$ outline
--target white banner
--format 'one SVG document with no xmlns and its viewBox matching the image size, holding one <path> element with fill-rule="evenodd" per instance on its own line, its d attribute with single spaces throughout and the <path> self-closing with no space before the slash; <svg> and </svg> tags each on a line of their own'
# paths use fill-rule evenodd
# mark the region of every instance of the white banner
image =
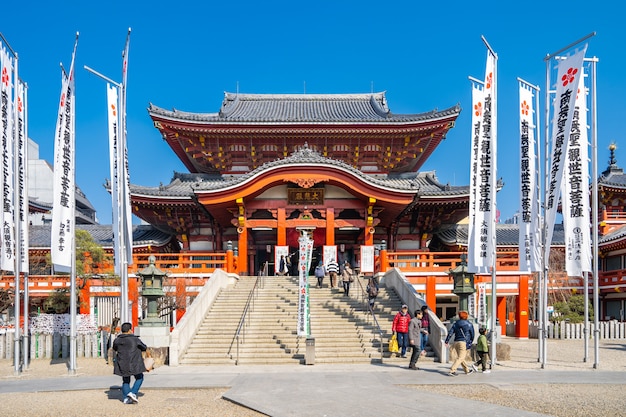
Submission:
<svg viewBox="0 0 626 417">
<path fill-rule="evenodd" d="M 14 80 L 13 59 L 3 45 L 0 50 L 1 78 L 0 90 L 1 98 L 1 117 L 2 129 L 1 136 L 2 156 L 1 181 L 3 198 L 1 215 L 2 221 L 2 228 L 0 262 L 0 270 L 15 272 L 15 232 L 14 211 L 15 207 L 14 192 L 14 117 Z"/>
<path fill-rule="evenodd" d="M 121 103 L 120 124 L 123 130 L 123 139 L 118 150 L 119 152 L 119 161 L 122 161 L 120 180 L 119 186 L 120 188 L 120 197 L 123 210 L 124 222 L 121 230 L 124 235 L 124 244 L 126 251 L 126 258 L 128 265 L 133 265 L 133 243 L 132 220 L 132 212 L 130 194 L 130 177 L 127 148 L 126 97 L 127 82 L 128 76 L 128 60 L 130 37 L 130 27 L 129 29 L 123 55 L 123 61 L 122 92 Z"/>
<path fill-rule="evenodd" d="M 579 79 L 579 86 L 568 144 L 565 168 L 565 178 L 562 196 L 562 209 L 564 224 L 566 251 L 566 269 L 568 276 L 581 277 L 583 272 L 591 272 L 591 254 L 589 187 L 588 138 L 586 92 L 582 75 Z"/>
<path fill-rule="evenodd" d="M 312 251 L 313 249 L 313 239 L 309 238 L 308 234 L 304 230 L 299 238 L 299 258 L 298 267 L 299 281 L 298 314 L 298 319 L 297 332 L 298 336 L 309 336 L 310 332 L 309 317 L 309 302 L 308 279 L 308 272 L 310 268 Z"/>
<path fill-rule="evenodd" d="M 557 210 L 559 193 L 563 176 L 564 164 L 567 154 L 569 132 L 571 131 L 575 107 L 576 94 L 582 70 L 582 66 L 587 46 L 587 43 L 583 48 L 569 57 L 560 60 L 557 65 L 556 90 L 552 119 L 550 127 L 551 135 L 551 149 L 550 164 L 546 194 L 546 216 L 545 220 L 546 226 L 546 232 L 545 259 L 549 259 L 549 256 Z"/>
<path fill-rule="evenodd" d="M 118 138 L 119 130 L 119 112 L 117 88 L 107 83 L 107 102 L 108 124 L 110 167 L 111 190 L 113 213 L 112 220 L 114 244 L 114 253 L 116 256 L 114 266 L 114 271 L 116 275 L 120 275 L 122 266 L 119 261 L 120 248 L 122 247 L 120 236 L 120 221 L 122 220 L 119 215 L 121 208 L 119 198 L 119 182 L 120 168 L 118 162 L 118 149 L 119 143 Z"/>
<path fill-rule="evenodd" d="M 471 271 L 477 271 L 477 266 L 475 262 L 476 256 L 477 245 L 475 233 L 476 207 L 478 184 L 478 159 L 480 139 L 480 134 L 483 116 L 484 98 L 483 86 L 473 81 L 472 86 L 472 121 L 470 177 L 469 213 L 468 236 L 468 269 Z"/>
<path fill-rule="evenodd" d="M 331 260 L 333 260 L 338 263 L 337 252 L 337 246 L 335 245 L 326 245 L 324 246 L 323 247 L 323 263 L 325 267 L 326 267 Z"/>
<path fill-rule="evenodd" d="M 534 106 L 536 90 L 532 89 L 528 84 L 520 82 L 519 87 L 520 113 L 520 202 L 519 225 L 519 270 L 523 272 L 536 272 L 541 270 L 540 238 L 539 234 L 540 226 L 537 186 L 537 167 L 535 143 L 535 132 L 537 127 L 534 121 L 536 115 Z"/>
<path fill-rule="evenodd" d="M 26 133 L 27 111 L 25 99 L 26 95 L 24 83 L 18 82 L 17 101 L 18 118 L 17 135 L 18 145 L 17 149 L 18 165 L 18 184 L 19 188 L 18 193 L 19 198 L 18 205 L 19 210 L 18 217 L 20 224 L 20 234 L 18 244 L 19 249 L 20 269 L 22 273 L 29 273 L 29 232 L 28 209 L 28 187 L 27 164 L 28 159 L 27 150 L 27 131 Z"/>
<path fill-rule="evenodd" d="M 488 50 L 485 76 L 484 91 L 484 101 L 482 122 L 480 128 L 477 164 L 478 164 L 474 227 L 473 231 L 474 237 L 474 265 L 478 269 L 469 272 L 476 272 L 493 266 L 495 250 L 496 195 L 497 183 L 496 170 L 497 140 L 495 129 L 491 128 L 496 126 L 495 67 L 496 57 Z"/>
<path fill-rule="evenodd" d="M 52 262 L 56 271 L 70 272 L 72 267 L 72 258 L 75 234 L 75 158 L 74 81 L 74 61 L 77 43 L 76 41 L 68 74 L 63 74 L 62 81 L 62 86 L 56 130 L 54 154 L 53 211 L 52 209 L 51 248 Z"/>
</svg>

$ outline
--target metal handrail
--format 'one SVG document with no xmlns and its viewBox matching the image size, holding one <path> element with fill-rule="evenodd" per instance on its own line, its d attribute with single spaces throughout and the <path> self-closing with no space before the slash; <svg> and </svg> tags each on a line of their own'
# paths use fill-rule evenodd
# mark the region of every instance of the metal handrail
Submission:
<svg viewBox="0 0 626 417">
<path fill-rule="evenodd" d="M 372 307 L 369 303 L 369 295 L 363 286 L 361 281 L 358 275 L 356 280 L 361 290 L 361 295 L 362 303 L 367 306 L 367 310 L 373 319 L 373 323 L 374 327 L 372 330 L 374 337 L 378 332 L 380 339 L 379 348 L 381 364 L 383 361 L 383 354 L 384 356 L 383 347 L 383 333 L 381 328 L 375 315 L 374 311 Z M 367 315 L 367 312 L 364 313 Z"/>
<path fill-rule="evenodd" d="M 265 262 L 263 268 L 259 271 L 254 285 L 250 292 L 236 331 L 229 348 L 227 355 L 232 358 L 231 354 L 233 346 L 236 340 L 236 354 L 235 365 L 238 365 L 239 361 L 239 350 L 240 344 L 245 343 L 245 330 L 249 322 L 249 316 L 254 306 L 254 299 L 257 298 L 259 288 L 264 288 L 265 281 L 268 271 L 268 262 Z"/>
</svg>

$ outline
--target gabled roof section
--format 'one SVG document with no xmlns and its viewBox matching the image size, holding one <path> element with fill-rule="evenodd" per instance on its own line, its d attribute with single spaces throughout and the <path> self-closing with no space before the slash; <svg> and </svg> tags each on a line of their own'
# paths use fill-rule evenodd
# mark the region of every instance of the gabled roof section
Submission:
<svg viewBox="0 0 626 417">
<path fill-rule="evenodd" d="M 147 246 L 149 245 L 157 247 L 163 246 L 169 243 L 173 235 L 166 234 L 150 225 L 135 225 L 133 228 L 133 246 Z M 90 233 L 96 243 L 106 249 L 113 249 L 113 234 L 112 225 L 78 225 L 77 223 L 76 228 Z M 51 225 L 38 225 L 29 227 L 29 244 L 31 248 L 50 248 L 51 242 Z"/>
<path fill-rule="evenodd" d="M 175 173 L 171 183 L 157 187 L 144 187 L 131 185 L 131 193 L 167 197 L 190 197 L 196 192 L 211 191 L 234 188 L 265 172 L 283 167 L 292 167 L 296 165 L 307 165 L 330 166 L 349 173 L 358 178 L 377 187 L 389 189 L 422 196 L 469 196 L 469 186 L 453 186 L 441 184 L 437 179 L 434 171 L 391 177 L 384 175 L 372 175 L 366 174 L 342 161 L 324 157 L 318 152 L 309 148 L 305 144 L 302 148 L 285 158 L 266 163 L 260 167 L 246 174 L 222 176 L 211 174 L 195 174 Z"/>
<path fill-rule="evenodd" d="M 458 116 L 461 110 L 459 105 L 440 111 L 436 110 L 417 114 L 393 114 L 388 107 L 385 92 L 366 94 L 247 94 L 226 92 L 219 113 L 194 113 L 175 110 L 169 111 L 150 104 L 149 111 L 150 115 L 198 122 L 247 124 L 245 123 L 298 124 L 327 124 L 331 123 L 364 124 L 399 124 L 435 120 L 452 116 Z"/>
</svg>

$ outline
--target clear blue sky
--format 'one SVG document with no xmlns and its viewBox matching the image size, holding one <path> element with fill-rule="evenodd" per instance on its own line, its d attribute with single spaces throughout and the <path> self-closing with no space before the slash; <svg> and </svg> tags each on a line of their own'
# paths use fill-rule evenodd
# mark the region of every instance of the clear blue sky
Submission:
<svg viewBox="0 0 626 417">
<path fill-rule="evenodd" d="M 121 82 L 121 54 L 129 26 L 132 30 L 129 59 L 127 118 L 129 162 L 132 184 L 151 186 L 169 183 L 174 171 L 187 172 L 153 126 L 145 108 L 151 102 L 160 107 L 195 112 L 218 112 L 225 91 L 249 93 L 302 93 L 306 82 L 306 93 L 363 93 L 386 90 L 390 109 L 396 113 L 418 113 L 460 104 L 463 109 L 457 124 L 421 170 L 435 170 L 441 182 L 461 186 L 469 183 L 469 169 L 471 88 L 468 76 L 483 79 L 486 55 L 482 34 L 498 55 L 498 174 L 506 183 L 497 200 L 502 221 L 518 210 L 519 153 L 518 148 L 518 76 L 545 89 L 545 56 L 596 30 L 597 35 L 590 40 L 587 56 L 599 57 L 597 81 L 599 172 L 607 166 L 609 143 L 618 143 L 617 162 L 626 167 L 626 145 L 623 122 L 626 118 L 626 56 L 622 47 L 626 39 L 625 6 L 616 1 L 540 1 L 480 3 L 455 0 L 441 2 L 401 1 L 388 2 L 324 0 L 314 2 L 266 1 L 207 2 L 169 1 L 48 2 L 40 1 L 8 2 L 3 8 L 0 30 L 19 55 L 19 74 L 29 85 L 29 136 L 40 145 L 40 156 L 52 163 L 55 123 L 61 83 L 59 63 L 69 66 L 76 31 L 80 32 L 76 66 L 77 140 L 77 182 L 95 207 L 101 224 L 111 224 L 111 198 L 102 185 L 109 176 L 105 82 L 82 68 L 86 65 L 115 80 Z"/>
</svg>

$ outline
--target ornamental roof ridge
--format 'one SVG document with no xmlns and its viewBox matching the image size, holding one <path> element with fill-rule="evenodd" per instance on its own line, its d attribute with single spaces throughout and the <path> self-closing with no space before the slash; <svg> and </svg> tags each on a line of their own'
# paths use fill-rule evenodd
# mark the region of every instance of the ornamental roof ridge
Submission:
<svg viewBox="0 0 626 417">
<path fill-rule="evenodd" d="M 150 116 L 182 121 L 216 124 L 317 124 L 377 124 L 388 125 L 434 121 L 458 116 L 462 110 L 459 104 L 443 110 L 434 109 L 426 112 L 409 114 L 398 114 L 391 112 L 387 104 L 385 92 L 364 94 L 238 94 L 226 92 L 219 112 L 208 113 L 186 112 L 175 109 L 167 110 L 150 103 L 148 109 Z"/>
</svg>

